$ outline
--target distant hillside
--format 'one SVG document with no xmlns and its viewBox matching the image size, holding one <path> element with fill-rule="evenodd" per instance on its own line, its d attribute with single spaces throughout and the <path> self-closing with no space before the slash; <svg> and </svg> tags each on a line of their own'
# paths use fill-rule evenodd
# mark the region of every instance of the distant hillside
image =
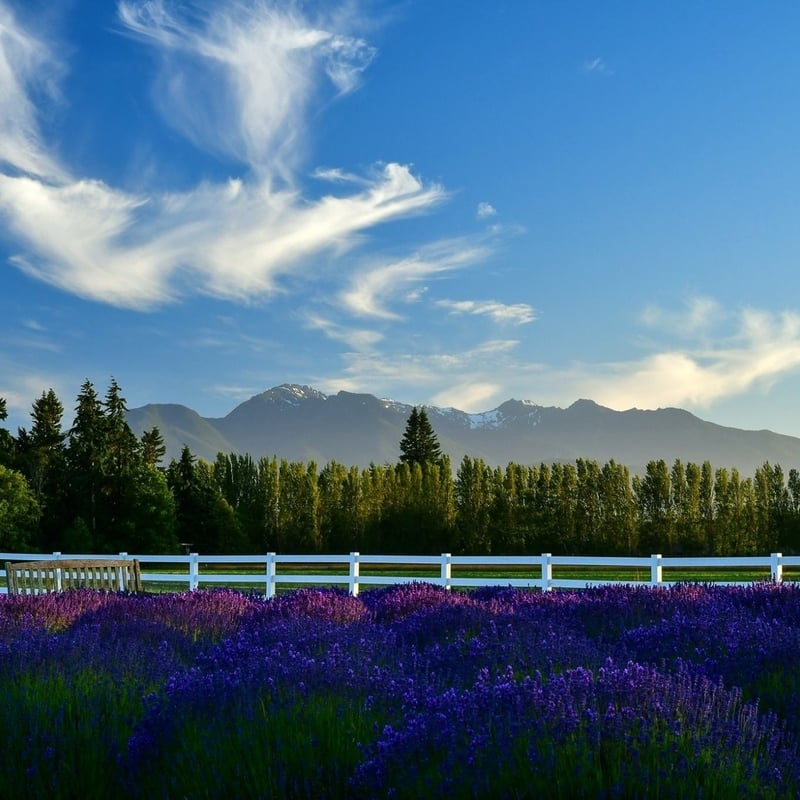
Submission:
<svg viewBox="0 0 800 800">
<path fill-rule="evenodd" d="M 566 409 L 540 406 L 527 401 L 509 400 L 495 409 L 477 415 L 451 409 L 425 407 L 443 449 L 457 467 L 465 453 L 502 467 L 511 462 L 531 464 L 587 458 L 602 464 L 613 458 L 639 472 L 649 460 L 662 458 L 670 464 L 677 458 L 698 463 L 708 460 L 716 467 L 736 467 L 747 476 L 766 461 L 788 468 L 800 466 L 800 439 L 767 431 L 749 431 L 716 425 L 679 409 L 613 411 L 588 400 L 579 400 Z M 168 460 L 178 456 L 185 443 L 196 456 L 212 461 L 218 452 L 248 453 L 255 458 L 276 455 L 294 462 L 316 460 L 320 466 L 332 460 L 348 465 L 395 462 L 411 406 L 362 394 L 342 392 L 329 396 L 307 386 L 282 385 L 250 398 L 221 419 L 205 418 L 185 406 L 153 404 L 129 410 L 127 419 L 137 434 L 157 425 L 165 439 Z"/>
<path fill-rule="evenodd" d="M 184 445 L 188 445 L 194 454 L 206 460 L 213 460 L 218 452 L 237 452 L 238 448 L 227 440 L 214 425 L 214 421 L 206 419 L 188 407 L 176 404 L 151 404 L 139 408 L 128 410 L 127 419 L 133 430 L 140 436 L 143 431 L 158 427 L 164 439 L 167 450 L 166 460 L 179 457 Z"/>
</svg>

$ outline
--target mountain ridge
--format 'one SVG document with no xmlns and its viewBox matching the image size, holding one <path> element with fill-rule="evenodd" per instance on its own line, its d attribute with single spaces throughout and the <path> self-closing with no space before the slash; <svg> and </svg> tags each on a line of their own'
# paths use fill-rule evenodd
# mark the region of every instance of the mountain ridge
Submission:
<svg viewBox="0 0 800 800">
<path fill-rule="evenodd" d="M 512 398 L 485 412 L 469 413 L 458 409 L 424 406 L 444 452 L 450 456 L 455 469 L 465 454 L 502 467 L 511 462 L 535 465 L 582 458 L 605 463 L 612 459 L 640 472 L 649 461 L 662 458 L 670 464 L 679 457 L 684 463 L 710 461 L 713 467 L 735 467 L 748 475 L 766 461 L 788 468 L 800 465 L 800 438 L 765 430 L 747 430 L 717 425 L 680 408 L 612 410 L 583 397 L 564 409 Z M 128 410 L 128 422 L 136 433 L 158 426 L 167 444 L 167 461 L 178 456 L 185 443 L 199 457 L 212 461 L 219 452 L 249 454 L 254 458 L 277 456 L 292 461 L 336 462 L 364 467 L 372 463 L 393 463 L 399 458 L 399 445 L 412 405 L 364 393 L 340 392 L 329 395 L 302 384 L 282 384 L 250 397 L 221 418 L 205 418 L 189 407 L 176 404 L 152 404 Z"/>
</svg>

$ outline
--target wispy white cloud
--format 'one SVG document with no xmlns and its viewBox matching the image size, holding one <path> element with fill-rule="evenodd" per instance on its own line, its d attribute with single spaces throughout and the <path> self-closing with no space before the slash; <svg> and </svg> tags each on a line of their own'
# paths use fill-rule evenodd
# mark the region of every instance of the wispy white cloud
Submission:
<svg viewBox="0 0 800 800">
<path fill-rule="evenodd" d="M 388 263 L 381 263 L 362 270 L 352 278 L 349 286 L 339 296 L 340 304 L 353 315 L 387 319 L 399 319 L 402 315 L 388 308 L 389 302 L 401 296 L 407 303 L 421 296 L 419 283 L 434 275 L 462 268 L 486 257 L 489 251 L 486 247 L 466 240 L 445 240 L 425 247 L 412 256 Z"/>
<path fill-rule="evenodd" d="M 306 317 L 306 323 L 309 328 L 319 330 L 329 339 L 345 343 L 353 350 L 359 352 L 368 351 L 383 340 L 384 335 L 377 331 L 361 328 L 355 328 L 337 323 L 318 314 L 309 313 Z"/>
<path fill-rule="evenodd" d="M 304 115 L 319 86 L 326 76 L 340 94 L 348 93 L 358 85 L 359 77 L 376 53 L 365 41 L 340 29 L 356 23 L 355 14 L 348 18 L 340 10 L 335 19 L 313 21 L 302 16 L 297 5 L 233 0 L 223 3 L 194 4 L 190 14 L 160 0 L 145 2 L 123 0 L 118 7 L 121 21 L 131 33 L 154 45 L 164 60 L 157 95 L 163 116 L 179 131 L 198 146 L 229 155 L 267 175 L 276 175 L 291 181 L 302 134 L 306 130 Z M 323 27 L 336 23 L 340 31 Z"/>
<path fill-rule="evenodd" d="M 18 248 L 12 262 L 33 277 L 83 297 L 123 307 L 148 309 L 194 291 L 243 302 L 275 293 L 279 276 L 300 271 L 320 252 L 341 253 L 359 241 L 356 235 L 385 221 L 425 211 L 444 199 L 442 187 L 424 184 L 404 165 L 389 163 L 362 177 L 355 192 L 307 199 L 292 187 L 293 170 L 302 153 L 301 141 L 309 105 L 325 74 L 339 92 L 351 91 L 371 56 L 368 46 L 343 30 L 326 30 L 300 16 L 296 6 L 280 13 L 268 2 L 231 2 L 181 17 L 162 1 L 119 3 L 120 18 L 129 31 L 154 45 L 165 60 L 159 95 L 172 124 L 199 145 L 239 158 L 250 173 L 222 184 L 203 183 L 188 191 L 134 195 L 95 180 L 70 178 L 40 138 L 26 77 L 50 55 L 43 43 L 21 28 L 5 10 L 0 48 L 0 89 L 6 89 L 12 102 L 0 91 L 0 141 L 11 142 L 1 154 L 10 168 L 0 174 L 0 213 Z M 352 23 L 357 15 L 338 14 L 336 25 Z"/>
<path fill-rule="evenodd" d="M 259 392 L 263 391 L 263 387 L 241 386 L 222 385 L 217 384 L 210 387 L 210 391 L 214 394 L 236 401 L 242 402 L 252 397 Z"/>
<path fill-rule="evenodd" d="M 53 388 L 59 397 L 65 397 L 64 390 L 67 382 L 60 376 L 33 369 L 24 364 L 0 358 L 0 397 L 6 398 L 9 418 L 5 423 L 0 423 L 0 426 L 11 429 L 22 426 L 27 428 L 30 423 L 30 413 L 33 401 L 41 396 L 46 387 Z M 69 412 L 65 412 L 65 420 L 68 425 Z"/>
<path fill-rule="evenodd" d="M 616 409 L 674 406 L 700 408 L 709 408 L 715 403 L 744 394 L 757 386 L 768 388 L 773 382 L 800 369 L 800 314 L 793 312 L 771 314 L 760 310 L 746 309 L 734 316 L 734 327 L 726 333 L 720 331 L 710 345 L 704 332 L 693 347 L 653 347 L 654 351 L 637 360 L 591 365 L 578 364 L 562 372 L 558 379 L 561 387 L 571 387 L 576 396 L 590 397 L 600 403 Z"/>
<path fill-rule="evenodd" d="M 58 76 L 63 70 L 58 59 L 43 42 L 30 34 L 20 25 L 11 10 L 0 2 L 0 161 L 13 169 L 47 180 L 59 180 L 64 178 L 65 172 L 43 147 L 38 123 L 38 111 L 33 99 L 33 95 L 42 95 L 51 101 L 57 97 L 57 90 L 51 76 Z"/>
<path fill-rule="evenodd" d="M 613 74 L 602 57 L 594 57 L 584 62 L 583 68 L 586 73 L 590 74 L 605 75 L 609 75 Z"/>
<path fill-rule="evenodd" d="M 496 383 L 476 381 L 474 382 L 463 382 L 438 393 L 431 398 L 430 404 L 440 407 L 450 407 L 471 412 L 488 410 L 492 401 L 496 400 L 502 390 L 502 386 Z"/>
<path fill-rule="evenodd" d="M 487 340 L 467 349 L 435 352 L 410 352 L 394 346 L 387 340 L 386 347 L 362 352 L 349 352 L 342 355 L 344 368 L 337 376 L 320 377 L 320 385 L 327 391 L 377 391 L 381 395 L 411 402 L 451 406 L 467 411 L 483 411 L 486 407 L 477 407 L 481 403 L 498 402 L 507 398 L 501 397 L 506 373 L 510 374 L 514 351 L 520 343 L 516 340 Z M 410 386 L 419 394 L 413 398 L 406 397 Z M 535 367 L 528 365 L 519 374 L 530 374 Z"/>
<path fill-rule="evenodd" d="M 467 411 L 484 411 L 511 397 L 564 408 L 582 396 L 614 409 L 676 407 L 704 410 L 757 389 L 766 391 L 779 380 L 800 371 L 800 314 L 793 312 L 774 314 L 749 308 L 736 313 L 727 313 L 713 302 L 688 303 L 688 318 L 724 320 L 726 327 L 711 338 L 703 325 L 689 347 L 681 329 L 681 348 L 675 346 L 675 333 L 664 327 L 665 343 L 647 342 L 648 352 L 639 358 L 610 362 L 547 363 L 525 359 L 520 340 L 502 339 L 482 342 L 474 347 L 448 350 L 444 341 L 424 350 L 425 343 L 413 342 L 421 350 L 411 350 L 409 341 L 401 343 L 388 337 L 380 346 L 365 352 L 343 353 L 344 374 L 326 381 L 329 389 L 346 388 L 352 391 L 371 391 L 401 400 L 451 406 Z M 692 314 L 691 309 L 714 307 L 710 317 Z M 416 397 L 407 397 L 408 387 L 414 387 Z"/>
<path fill-rule="evenodd" d="M 652 329 L 673 334 L 684 337 L 694 337 L 707 331 L 720 321 L 723 316 L 723 312 L 718 302 L 711 298 L 705 297 L 694 297 L 687 301 L 684 308 L 677 311 L 666 310 L 656 305 L 648 305 L 642 312 L 639 318 L 641 323 Z"/>
<path fill-rule="evenodd" d="M 4 341 L 6 345 L 24 349 L 30 349 L 56 353 L 62 352 L 62 346 L 59 342 L 51 340 L 45 337 L 21 336 L 12 336 L 6 338 Z"/>
<path fill-rule="evenodd" d="M 449 309 L 454 314 L 460 314 L 483 315 L 488 316 L 497 322 L 508 323 L 520 325 L 530 323 L 537 318 L 534 310 L 529 304 L 505 304 L 494 301 L 465 301 L 441 300 L 436 302 L 437 306 Z"/>
<path fill-rule="evenodd" d="M 360 185 L 365 185 L 366 182 L 363 176 L 347 172 L 338 168 L 317 168 L 312 173 L 312 177 L 321 180 L 333 183 L 348 183 Z"/>
<path fill-rule="evenodd" d="M 479 202 L 477 209 L 477 216 L 482 219 L 491 217 L 496 216 L 497 212 L 495 208 L 491 204 L 487 202 Z"/>
</svg>

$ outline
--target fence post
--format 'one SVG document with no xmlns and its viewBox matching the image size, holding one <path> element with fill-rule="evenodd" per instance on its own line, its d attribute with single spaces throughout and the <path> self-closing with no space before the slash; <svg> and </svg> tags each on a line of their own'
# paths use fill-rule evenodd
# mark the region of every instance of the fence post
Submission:
<svg viewBox="0 0 800 800">
<path fill-rule="evenodd" d="M 275 576 L 276 576 L 276 552 L 268 552 L 266 555 L 266 582 L 265 599 L 271 599 L 275 596 L 276 588 Z"/>
<path fill-rule="evenodd" d="M 662 554 L 651 554 L 651 571 L 650 586 L 661 586 L 663 580 Z"/>
<path fill-rule="evenodd" d="M 121 589 L 124 585 L 123 580 L 123 568 L 119 566 L 116 570 L 117 587 Z M 123 551 L 119 553 L 120 558 L 128 559 L 128 555 L 127 551 Z"/>
<path fill-rule="evenodd" d="M 552 589 L 552 553 L 543 553 L 541 557 L 541 590 L 546 593 Z"/>
<path fill-rule="evenodd" d="M 772 553 L 770 557 L 771 559 L 771 572 L 772 580 L 778 583 L 782 583 L 782 553 Z"/>
<path fill-rule="evenodd" d="M 199 553 L 189 553 L 189 590 L 196 590 L 199 585 Z"/>
<path fill-rule="evenodd" d="M 360 573 L 359 562 L 359 552 L 350 552 L 349 569 L 349 593 L 354 597 L 358 596 L 359 588 L 358 578 Z"/>
<path fill-rule="evenodd" d="M 62 590 L 62 570 L 58 568 L 54 570 L 55 583 L 57 592 Z M 60 560 L 62 555 L 61 551 L 54 551 L 53 556 L 55 560 Z"/>
<path fill-rule="evenodd" d="M 441 567 L 441 582 L 446 590 L 451 590 L 451 581 L 452 555 L 449 553 L 442 553 L 441 558 L 442 558 Z"/>
</svg>

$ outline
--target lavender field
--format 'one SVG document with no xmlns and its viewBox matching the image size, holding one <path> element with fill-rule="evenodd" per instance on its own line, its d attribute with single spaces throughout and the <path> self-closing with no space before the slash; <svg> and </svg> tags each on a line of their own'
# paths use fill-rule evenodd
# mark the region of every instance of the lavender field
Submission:
<svg viewBox="0 0 800 800">
<path fill-rule="evenodd" d="M 686 585 L 668 589 L 613 587 L 574 592 L 485 589 L 463 594 L 420 583 L 365 592 L 358 599 L 333 590 L 299 590 L 269 601 L 227 590 L 139 596 L 80 591 L 37 597 L 0 597 L 0 793 L 3 797 L 92 798 L 350 798 L 797 797 L 800 790 L 800 590 L 791 585 L 759 584 L 744 588 Z"/>
</svg>

